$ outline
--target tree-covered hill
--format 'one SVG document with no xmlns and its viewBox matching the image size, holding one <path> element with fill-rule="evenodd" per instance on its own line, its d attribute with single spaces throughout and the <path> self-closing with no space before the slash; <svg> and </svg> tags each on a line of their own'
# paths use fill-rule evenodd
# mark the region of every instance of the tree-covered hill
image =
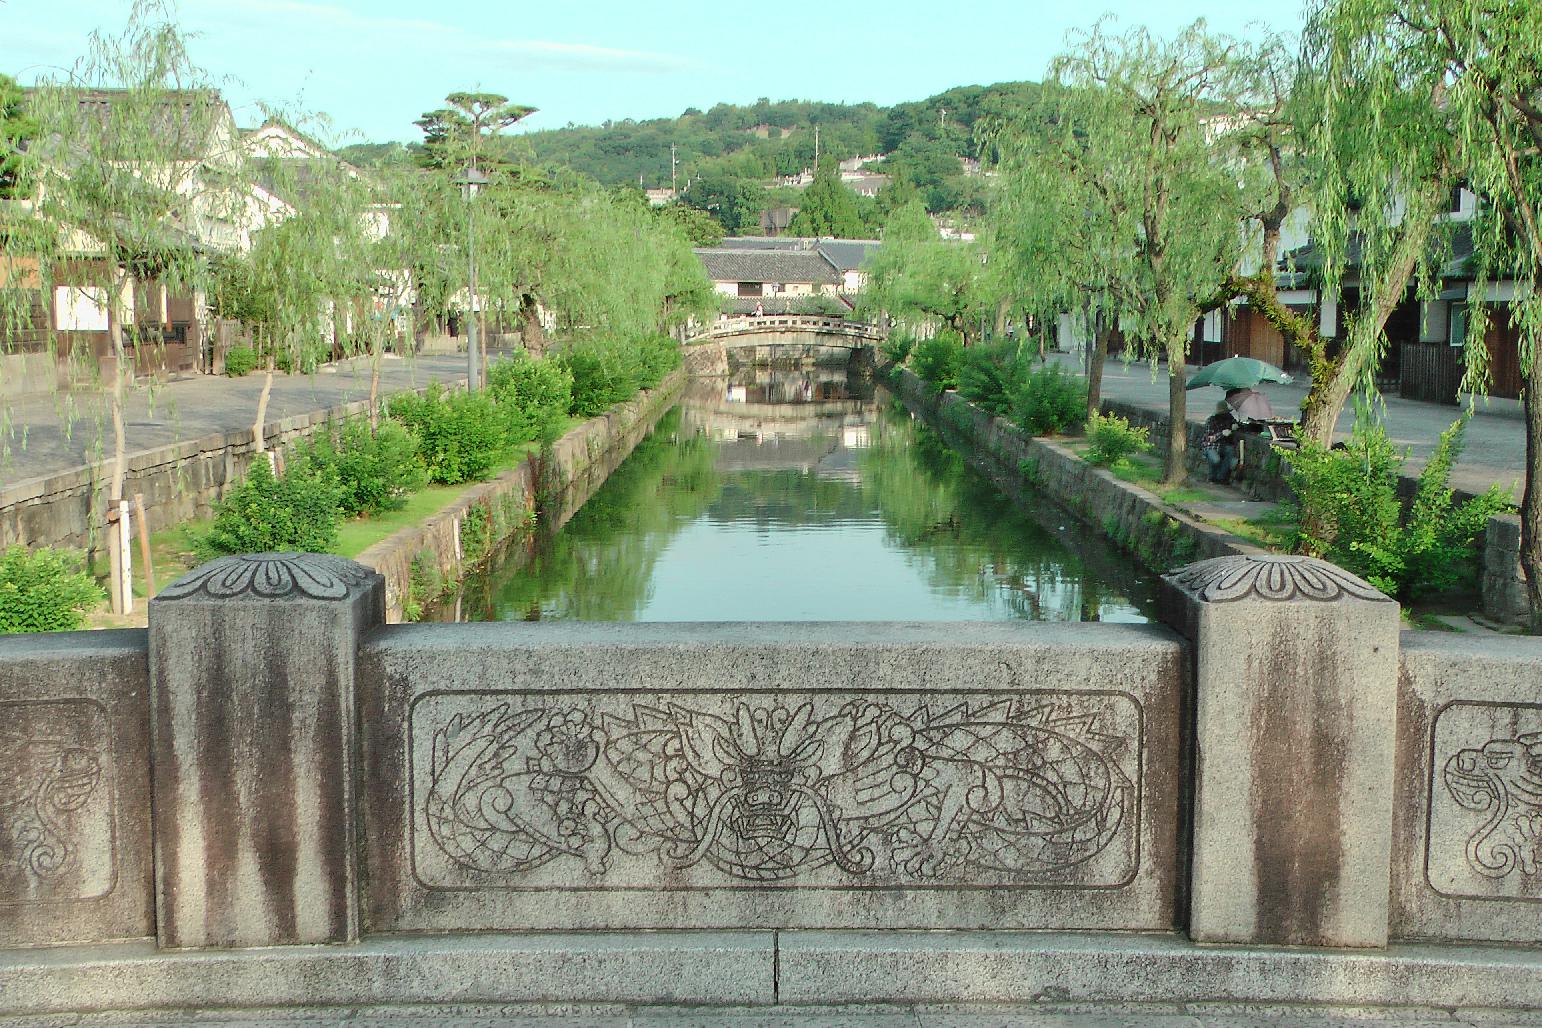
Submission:
<svg viewBox="0 0 1542 1028">
<path fill-rule="evenodd" d="M 750 195 L 778 177 L 813 167 L 817 126 L 820 155 L 835 158 L 889 154 L 880 170 L 908 181 L 933 211 L 964 209 L 979 205 L 979 184 L 965 177 L 959 158 L 977 156 L 975 129 L 979 120 L 1029 99 L 1037 88 L 1034 83 L 1016 82 L 984 86 L 959 86 L 923 100 L 882 107 L 870 103 L 846 104 L 762 99 L 751 105 L 718 104 L 705 111 L 690 108 L 676 118 L 608 122 L 599 126 L 570 126 L 504 137 L 500 142 L 516 156 L 542 164 L 566 166 L 606 184 L 659 188 L 671 185 L 671 145 L 674 149 L 675 184 L 683 190 L 690 182 L 704 182 L 717 192 L 730 182 L 750 200 L 795 202 L 796 194 Z M 410 157 L 415 145 L 362 143 L 342 149 L 344 158 L 366 166 Z"/>
</svg>

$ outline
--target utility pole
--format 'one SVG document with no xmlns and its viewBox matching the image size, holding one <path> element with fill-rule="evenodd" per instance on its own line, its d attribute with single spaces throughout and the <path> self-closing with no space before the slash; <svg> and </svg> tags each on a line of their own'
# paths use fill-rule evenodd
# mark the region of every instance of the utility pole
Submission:
<svg viewBox="0 0 1542 1028">
<path fill-rule="evenodd" d="M 820 151 L 820 127 L 816 124 L 814 128 L 814 173 L 817 175 L 819 163 Z"/>
<path fill-rule="evenodd" d="M 676 192 L 676 171 L 678 163 L 677 158 L 677 148 L 675 144 L 671 144 L 670 148 L 671 158 L 671 191 L 672 197 Z"/>
<path fill-rule="evenodd" d="M 940 106 L 940 129 L 945 131 L 947 110 L 945 106 Z"/>
</svg>

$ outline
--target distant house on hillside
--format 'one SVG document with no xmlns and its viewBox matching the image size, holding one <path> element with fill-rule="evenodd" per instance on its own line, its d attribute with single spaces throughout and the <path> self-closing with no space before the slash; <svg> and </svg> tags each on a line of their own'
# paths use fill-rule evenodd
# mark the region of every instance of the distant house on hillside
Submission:
<svg viewBox="0 0 1542 1028">
<path fill-rule="evenodd" d="M 875 196 L 891 183 L 891 176 L 874 172 L 856 171 L 841 173 L 841 181 L 859 195 L 871 197 Z"/>
<path fill-rule="evenodd" d="M 674 201 L 677 195 L 673 189 L 667 188 L 645 189 L 645 195 L 650 205 L 654 207 L 666 206 Z"/>
</svg>

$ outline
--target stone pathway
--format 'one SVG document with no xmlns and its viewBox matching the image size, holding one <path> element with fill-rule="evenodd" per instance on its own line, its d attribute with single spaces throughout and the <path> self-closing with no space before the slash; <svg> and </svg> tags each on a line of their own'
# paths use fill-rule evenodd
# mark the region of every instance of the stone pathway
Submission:
<svg viewBox="0 0 1542 1028">
<path fill-rule="evenodd" d="M 112 454 L 112 437 L 107 393 L 79 390 L 66 394 L 0 400 L 0 486 L 65 472 Z M 252 427 L 264 376 L 255 373 L 246 377 L 192 376 L 133 390 L 125 411 L 129 455 L 173 443 Z M 315 375 L 276 375 L 267 415 L 269 421 L 368 398 L 370 381 L 369 361 L 362 358 L 322 367 Z M 382 368 L 381 392 L 386 395 L 437 381 L 448 383 L 465 380 L 465 357 L 421 355 L 411 360 L 387 357 Z"/>
<path fill-rule="evenodd" d="M 1542 1012 L 1400 1008 L 1332 1008 L 1207 1004 L 1184 1007 L 1142 1006 L 925 1007 L 713 1008 L 530 1005 L 299 1009 L 93 1015 L 63 1015 L 26 1019 L 0 1017 L 0 1028 L 179 1028 L 240 1025 L 258 1028 L 309 1028 L 320 1025 L 344 1025 L 350 1028 L 409 1028 L 414 1025 L 441 1028 L 531 1028 L 542 1025 L 582 1028 L 905 1028 L 1193 1028 L 1216 1025 L 1231 1028 L 1357 1028 L 1391 1024 L 1406 1028 L 1542 1026 Z"/>
<path fill-rule="evenodd" d="M 1467 428 L 1464 452 L 1453 470 L 1452 486 L 1476 494 L 1495 482 L 1512 489 L 1518 503 L 1524 479 L 1525 439 L 1523 413 L 1518 400 L 1481 400 Z M 1394 443 L 1411 451 L 1410 467 L 1421 467 L 1439 438 L 1465 408 L 1410 400 L 1386 396 L 1381 416 Z M 1122 401 L 1166 414 L 1168 407 L 1168 383 L 1164 364 L 1153 373 L 1150 363 L 1126 364 L 1111 358 L 1104 372 L 1103 394 L 1106 399 Z M 1311 382 L 1299 379 L 1287 385 L 1265 384 L 1259 388 L 1282 417 L 1296 414 Z M 1218 388 L 1201 388 L 1188 393 L 1187 421 L 1202 423 L 1224 396 Z M 1051 357 L 1069 370 L 1082 373 L 1078 354 L 1056 354 Z M 1339 435 L 1348 436 L 1356 417 L 1352 405 L 1338 420 Z"/>
</svg>

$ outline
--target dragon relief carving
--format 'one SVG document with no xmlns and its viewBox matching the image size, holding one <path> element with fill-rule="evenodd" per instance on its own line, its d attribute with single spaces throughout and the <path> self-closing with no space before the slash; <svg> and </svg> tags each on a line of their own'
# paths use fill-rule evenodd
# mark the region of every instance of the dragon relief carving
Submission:
<svg viewBox="0 0 1542 1028">
<path fill-rule="evenodd" d="M 1133 740 L 1098 731 L 1097 716 L 1014 699 L 961 704 L 936 712 L 922 703 L 905 714 L 891 704 L 852 700 L 821 717 L 811 702 L 790 706 L 735 703 L 717 713 L 673 703 L 633 703 L 627 713 L 593 713 L 582 707 L 517 708 L 506 703 L 479 713 L 454 715 L 433 733 L 430 781 L 424 805 L 425 824 L 436 846 L 463 870 L 514 876 L 561 858 L 580 860 L 588 876 L 601 879 L 618 855 L 653 857 L 666 868 L 685 869 L 704 863 L 735 880 L 783 883 L 825 868 L 855 880 L 952 881 L 990 871 L 1012 881 L 1050 876 L 1095 858 L 1135 819 L 1136 789 L 1117 757 Z"/>
<path fill-rule="evenodd" d="M 1466 854 L 1469 865 L 1478 874 L 1495 879 L 1505 878 L 1518 869 L 1526 877 L 1536 876 L 1542 866 L 1542 732 L 1530 732 L 1512 739 L 1496 738 L 1477 749 L 1463 749 L 1449 757 L 1443 769 L 1445 787 L 1458 804 L 1466 809 L 1489 814 L 1485 822 L 1467 841 Z"/>
<path fill-rule="evenodd" d="M 50 883 L 78 866 L 77 814 L 89 804 L 103 777 L 98 755 L 70 740 L 44 734 L 28 734 L 15 725 L 0 725 L 0 765 L 10 773 L 0 774 L 0 883 L 18 874 L 34 883 Z"/>
</svg>

